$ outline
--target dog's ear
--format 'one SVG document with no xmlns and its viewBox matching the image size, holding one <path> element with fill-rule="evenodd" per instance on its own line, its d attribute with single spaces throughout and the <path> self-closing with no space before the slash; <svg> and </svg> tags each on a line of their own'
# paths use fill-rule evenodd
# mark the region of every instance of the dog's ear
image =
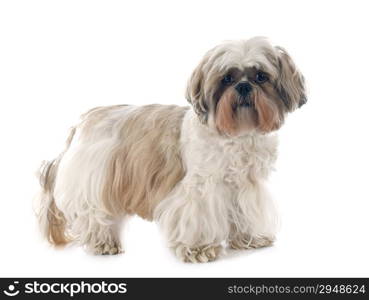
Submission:
<svg viewBox="0 0 369 300">
<path fill-rule="evenodd" d="M 196 68 L 193 72 L 187 84 L 186 93 L 186 98 L 188 102 L 192 104 L 194 110 L 203 124 L 207 122 L 209 106 L 205 98 L 204 84 L 205 78 L 205 74 L 203 68 L 207 61 L 207 58 L 204 58 Z"/>
<path fill-rule="evenodd" d="M 305 81 L 303 76 L 297 68 L 294 63 L 290 56 L 284 48 L 277 46 L 276 48 L 277 54 L 279 73 L 279 77 L 277 81 L 277 88 L 281 98 L 285 105 L 288 111 L 292 111 L 295 109 L 300 107 L 306 103 L 307 99 L 305 85 Z"/>
</svg>

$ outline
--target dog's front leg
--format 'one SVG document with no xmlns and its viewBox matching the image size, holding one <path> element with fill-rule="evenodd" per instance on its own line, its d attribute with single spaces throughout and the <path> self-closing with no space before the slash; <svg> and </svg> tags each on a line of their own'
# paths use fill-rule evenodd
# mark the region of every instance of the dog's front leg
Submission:
<svg viewBox="0 0 369 300">
<path fill-rule="evenodd" d="M 229 247 L 232 249 L 240 250 L 241 249 L 253 249 L 257 248 L 266 247 L 272 245 L 274 238 L 273 236 L 259 236 L 255 235 L 253 236 L 248 233 L 246 233 L 234 232 L 234 233 L 230 235 L 229 243 Z"/>
<path fill-rule="evenodd" d="M 174 251 L 178 258 L 186 262 L 207 262 L 215 260 L 222 252 L 223 248 L 221 244 L 227 237 L 229 233 L 229 223 L 227 217 L 227 211 L 222 188 L 211 184 L 211 182 L 192 177 L 193 178 L 185 178 L 172 192 L 168 197 L 161 202 L 155 210 L 155 218 L 159 223 L 167 238 L 170 246 Z"/>
<path fill-rule="evenodd" d="M 219 244 L 210 244 L 202 246 L 191 246 L 184 244 L 180 243 L 173 247 L 176 255 L 179 259 L 185 262 L 197 263 L 199 262 L 201 263 L 214 261 L 223 251 L 223 247 Z"/>
<path fill-rule="evenodd" d="M 269 246 L 273 243 L 278 225 L 278 219 L 274 204 L 265 186 L 259 183 L 252 183 L 240 191 L 231 211 L 230 226 L 230 230 L 228 240 L 229 247 L 233 249 L 249 249 Z"/>
</svg>

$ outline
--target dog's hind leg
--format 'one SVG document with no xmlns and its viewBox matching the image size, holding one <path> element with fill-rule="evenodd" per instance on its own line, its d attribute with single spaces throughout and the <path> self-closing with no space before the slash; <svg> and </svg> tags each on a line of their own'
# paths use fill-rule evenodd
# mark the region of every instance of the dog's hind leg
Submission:
<svg viewBox="0 0 369 300">
<path fill-rule="evenodd" d="M 86 221 L 86 217 L 78 218 L 73 222 L 74 225 L 72 231 L 77 234 L 77 239 L 79 243 L 85 246 L 87 251 L 93 254 L 98 255 L 114 255 L 119 254 L 124 252 L 120 241 L 120 237 L 121 219 L 112 219 L 107 216 L 106 218 L 101 218 L 89 217 Z"/>
</svg>

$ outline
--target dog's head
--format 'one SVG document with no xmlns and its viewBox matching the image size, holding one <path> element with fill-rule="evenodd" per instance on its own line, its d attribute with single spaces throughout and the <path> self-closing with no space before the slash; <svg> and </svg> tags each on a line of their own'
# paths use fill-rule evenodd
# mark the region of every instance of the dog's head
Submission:
<svg viewBox="0 0 369 300">
<path fill-rule="evenodd" d="M 253 130 L 265 133 L 277 130 L 283 123 L 285 115 L 306 103 L 304 79 L 287 52 L 281 47 L 273 47 L 266 38 L 257 37 L 247 40 L 226 42 L 208 51 L 193 73 L 188 83 L 186 98 L 193 106 L 202 123 L 215 127 L 221 135 L 237 136 Z"/>
</svg>

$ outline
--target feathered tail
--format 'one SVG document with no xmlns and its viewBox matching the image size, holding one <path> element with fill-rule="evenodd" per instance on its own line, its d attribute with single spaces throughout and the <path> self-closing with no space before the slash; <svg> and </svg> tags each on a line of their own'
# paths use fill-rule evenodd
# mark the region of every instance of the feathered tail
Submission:
<svg viewBox="0 0 369 300">
<path fill-rule="evenodd" d="M 59 246 L 65 245 L 70 241 L 66 234 L 66 221 L 62 212 L 57 208 L 53 194 L 53 192 L 58 164 L 58 159 L 53 161 L 43 161 L 39 171 L 39 175 L 41 190 L 38 196 L 38 210 L 37 214 L 41 231 L 45 238 L 52 244 Z"/>
<path fill-rule="evenodd" d="M 40 182 L 41 188 L 37 198 L 38 202 L 37 214 L 41 231 L 45 238 L 52 244 L 58 246 L 62 246 L 71 241 L 66 232 L 66 220 L 62 211 L 60 211 L 56 205 L 54 197 L 54 189 L 56 176 L 59 163 L 65 151 L 58 157 L 58 158 L 52 161 L 43 161 L 38 172 L 38 177 Z M 75 129 L 73 127 L 67 141 L 66 150 L 69 147 L 75 133 Z"/>
</svg>

